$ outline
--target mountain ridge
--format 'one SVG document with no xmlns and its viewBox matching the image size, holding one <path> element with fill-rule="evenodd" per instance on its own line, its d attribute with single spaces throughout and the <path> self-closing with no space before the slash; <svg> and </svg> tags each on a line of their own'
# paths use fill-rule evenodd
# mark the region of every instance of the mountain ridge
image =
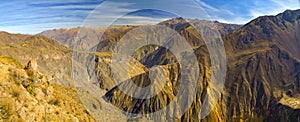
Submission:
<svg viewBox="0 0 300 122">
<path fill-rule="evenodd" d="M 200 70 L 199 89 L 194 100 L 191 101 L 191 106 L 183 116 L 177 118 L 176 114 L 181 114 L 176 109 L 171 107 L 161 116 L 157 118 L 150 116 L 144 116 L 148 119 L 157 120 L 182 121 L 300 121 L 300 69 L 300 52 L 298 49 L 300 46 L 300 30 L 300 10 L 288 10 L 275 16 L 265 16 L 259 17 L 242 26 L 236 25 L 231 25 L 208 21 L 186 20 L 183 18 L 172 19 L 159 23 L 159 25 L 164 25 L 174 30 L 187 40 L 192 47 L 198 61 Z M 106 30 L 92 29 L 83 30 L 91 37 L 85 37 L 81 40 L 84 48 L 84 40 L 96 42 L 100 40 L 94 48 L 96 53 L 91 53 L 92 58 L 89 57 L 85 63 L 95 63 L 95 67 L 88 67 L 88 73 L 92 74 L 95 73 L 97 80 L 96 86 L 103 91 L 104 96 L 101 96 L 101 102 L 105 98 L 107 104 L 111 104 L 126 112 L 133 113 L 150 113 L 160 110 L 173 100 L 175 96 L 179 96 L 178 91 L 181 81 L 180 69 L 178 65 L 178 61 L 170 51 L 164 48 L 154 45 L 145 46 L 138 49 L 132 57 L 129 66 L 131 70 L 130 77 L 119 82 L 114 82 L 111 66 L 111 62 L 115 45 L 119 42 L 121 38 L 138 26 L 117 26 Z M 209 105 L 217 102 L 215 106 L 209 106 L 214 108 L 208 116 L 202 119 L 198 116 L 201 112 L 201 109 L 204 105 L 204 99 L 206 95 L 214 97 L 217 91 L 210 82 L 212 67 L 209 52 L 202 37 L 203 35 L 197 34 L 197 30 L 188 22 L 199 24 L 215 23 L 223 40 L 226 51 L 227 63 L 227 73 L 224 91 L 221 94 L 220 101 L 210 101 Z M 71 53 L 69 48 L 59 46 L 58 42 L 72 48 L 79 28 L 72 28 L 75 30 L 69 29 L 61 30 L 63 34 L 59 31 L 57 38 L 63 37 L 55 43 L 54 41 L 42 36 L 17 35 L 10 35 L 4 32 L 0 32 L 0 36 L 5 37 L 0 45 L 3 50 L 1 53 L 5 55 L 17 56 L 17 54 L 7 53 L 8 50 L 29 52 L 36 49 L 32 46 L 37 45 L 38 49 L 43 50 L 42 48 L 55 51 L 59 50 L 59 54 Z M 163 69 L 167 75 L 167 84 L 159 94 L 150 100 L 133 98 L 125 94 L 119 87 L 130 85 L 128 81 L 131 77 L 137 86 L 146 86 L 150 83 L 149 74 L 149 70 L 153 65 Z M 90 101 L 86 102 L 92 107 L 87 108 L 92 111 L 97 111 L 96 103 Z M 105 37 L 99 38 L 98 31 L 103 32 Z M 118 70 L 125 73 L 124 66 L 120 66 Z M 136 89 L 132 89 L 138 93 L 143 92 Z M 146 94 L 154 92 L 156 87 Z M 26 45 L 30 47 L 30 51 L 27 50 Z M 136 34 L 144 36 L 142 32 Z M 64 32 L 69 35 L 65 38 Z M 59 48 L 52 45 L 56 44 Z M 177 42 L 173 45 L 179 45 Z"/>
</svg>

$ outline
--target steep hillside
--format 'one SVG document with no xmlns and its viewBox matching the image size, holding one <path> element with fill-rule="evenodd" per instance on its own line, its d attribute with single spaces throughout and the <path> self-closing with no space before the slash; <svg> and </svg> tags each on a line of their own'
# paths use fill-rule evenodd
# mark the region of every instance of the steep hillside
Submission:
<svg viewBox="0 0 300 122">
<path fill-rule="evenodd" d="M 231 34 L 226 37 L 227 43 L 231 43 L 227 45 L 229 51 L 232 50 L 251 50 L 265 46 L 269 44 L 275 44 L 290 52 L 290 55 L 294 55 L 294 57 L 299 58 L 300 53 L 298 48 L 299 46 L 300 34 L 299 29 L 300 28 L 299 23 L 300 10 L 288 10 L 275 16 L 265 16 L 259 17 L 242 27 L 238 30 Z"/>
<path fill-rule="evenodd" d="M 251 120 L 251 118 L 260 118 L 260 120 L 282 120 L 299 121 L 299 114 L 289 111 L 295 111 L 300 108 L 291 106 L 299 105 L 298 101 L 299 99 L 299 63 L 299 42 L 300 38 L 298 38 L 299 32 L 299 28 L 298 24 L 300 16 L 300 11 L 298 10 L 293 11 L 289 10 L 275 16 L 266 16 L 260 17 L 252 21 L 231 34 L 225 37 L 225 41 L 229 63 L 226 82 L 226 92 L 224 101 L 227 101 L 227 111 L 229 112 L 227 116 L 239 119 Z M 288 103 L 284 102 L 288 99 L 293 100 Z M 282 111 L 287 111 L 284 115 Z"/>
<path fill-rule="evenodd" d="M 52 83 L 53 77 L 47 74 L 43 74 L 36 69 L 38 65 L 37 64 L 36 60 L 32 60 L 28 63 L 26 67 L 20 63 L 16 60 L 10 57 L 0 55 L 0 110 L 0 120 L 3 121 L 95 121 L 81 103 L 75 89 L 71 87 L 67 87 Z"/>
<path fill-rule="evenodd" d="M 23 64 L 27 63 L 28 60 L 35 59 L 37 60 L 39 66 L 39 70 L 43 72 L 47 72 L 48 74 L 53 75 L 55 79 L 54 83 L 59 83 L 65 85 L 71 85 L 73 81 L 72 82 L 71 73 L 71 50 L 65 46 L 61 46 L 57 41 L 49 39 L 43 36 L 35 36 L 16 34 L 11 34 L 4 32 L 0 32 L 0 53 L 3 55 L 13 57 L 18 60 Z"/>
</svg>

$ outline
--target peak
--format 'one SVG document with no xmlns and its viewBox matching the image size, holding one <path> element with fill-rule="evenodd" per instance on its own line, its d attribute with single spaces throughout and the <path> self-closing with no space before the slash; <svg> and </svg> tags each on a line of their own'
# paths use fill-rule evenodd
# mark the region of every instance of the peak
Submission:
<svg viewBox="0 0 300 122">
<path fill-rule="evenodd" d="M 254 26 L 252 25 L 258 26 L 256 25 L 261 26 L 267 26 L 267 25 L 269 26 L 271 21 L 271 23 L 273 23 L 277 24 L 281 22 L 282 21 L 286 21 L 291 23 L 295 23 L 294 22 L 299 20 L 300 18 L 300 9 L 296 10 L 292 10 L 288 9 L 283 12 L 274 16 L 274 15 L 269 16 L 271 15 L 260 16 L 246 24 L 245 23 L 244 27 Z M 267 24 L 268 22 L 269 24 Z"/>
<path fill-rule="evenodd" d="M 290 22 L 292 22 L 298 20 L 300 17 L 300 9 L 296 10 L 287 10 L 277 16 L 282 16 L 282 18 Z"/>
<path fill-rule="evenodd" d="M 4 31 L 0 31 L 1 34 L 10 34 L 8 32 Z"/>
<path fill-rule="evenodd" d="M 288 12 L 295 13 L 299 13 L 300 11 L 300 9 L 293 10 L 289 9 L 286 10 L 282 13 L 290 13 Z"/>
<path fill-rule="evenodd" d="M 158 23 L 161 24 L 172 24 L 185 23 L 190 20 L 182 17 L 176 17 L 178 18 L 174 18 Z"/>
</svg>

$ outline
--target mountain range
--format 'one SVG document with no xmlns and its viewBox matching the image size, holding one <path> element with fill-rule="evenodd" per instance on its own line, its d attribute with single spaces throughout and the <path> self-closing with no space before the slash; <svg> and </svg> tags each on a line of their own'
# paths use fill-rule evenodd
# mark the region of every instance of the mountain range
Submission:
<svg viewBox="0 0 300 122">
<path fill-rule="evenodd" d="M 36 59 L 40 71 L 53 77 L 53 82 L 60 84 L 59 86 L 64 87 L 75 86 L 77 90 L 88 90 L 77 86 L 71 74 L 74 67 L 74 62 L 79 65 L 81 61 L 74 60 L 74 56 L 80 56 L 77 45 L 90 51 L 86 54 L 87 58 L 81 67 L 89 69 L 83 69 L 88 75 L 88 77 L 95 77 L 97 82 L 92 84 L 101 90 L 101 97 L 87 92 L 78 92 L 80 96 L 85 95 L 80 99 L 87 109 L 87 114 L 92 116 L 97 120 L 103 119 L 103 115 L 97 114 L 97 111 L 101 113 L 111 112 L 111 116 L 105 118 L 106 121 L 113 120 L 122 121 L 133 120 L 148 121 L 152 120 L 159 121 L 300 121 L 300 52 L 298 48 L 300 47 L 300 10 L 287 10 L 275 16 L 261 16 L 244 25 L 227 24 L 214 21 L 209 21 L 179 18 L 172 19 L 156 24 L 165 26 L 174 30 L 190 44 L 198 62 L 199 66 L 199 82 L 198 86 L 190 86 L 199 88 L 190 106 L 186 112 L 178 112 L 176 107 L 167 107 L 178 96 L 182 100 L 179 88 L 182 83 L 180 62 L 171 51 L 163 47 L 156 45 L 150 45 L 139 48 L 132 56 L 128 65 L 117 66 L 117 70 L 124 74 L 128 71 L 123 69 L 129 67 L 129 76 L 119 82 L 114 79 L 112 64 L 115 48 L 122 38 L 128 34 L 141 26 L 115 26 L 107 28 L 71 28 L 48 30 L 36 35 L 11 34 L 4 32 L 0 32 L 0 41 L 1 55 L 11 57 L 20 62 L 20 64 L 25 64 L 32 59 Z M 212 71 L 214 67 L 211 62 L 209 51 L 205 41 L 192 24 L 213 24 L 219 32 L 223 42 L 219 44 L 224 46 L 226 51 L 227 69 L 224 87 L 220 94 L 220 99 L 216 98 L 219 101 L 211 101 L 205 104 L 205 96 L 216 97 L 218 93 L 214 85 L 210 83 Z M 138 87 L 145 87 L 151 83 L 149 76 L 153 66 L 163 70 L 166 74 L 166 79 L 157 79 L 160 81 L 165 80 L 166 84 L 158 94 L 150 99 L 143 99 L 135 98 L 126 94 L 122 89 L 129 89 L 134 91 L 132 94 L 141 92 L 144 97 L 151 93 L 155 93 L 157 88 L 150 89 L 148 93 L 144 93 L 139 89 L 131 89 L 130 78 Z M 128 113 L 139 114 L 143 114 L 152 113 L 161 110 L 166 107 L 168 109 L 160 117 L 154 116 L 131 116 L 117 111 L 118 108 Z M 202 111 L 201 107 L 207 104 L 212 107 L 212 111 L 204 119 L 199 116 Z M 137 36 L 146 37 L 142 31 L 152 31 L 150 30 L 142 30 L 135 33 Z M 82 98 L 90 98 L 94 100 L 83 100 Z M 117 107 L 109 111 L 110 106 Z M 163 36 L 158 37 L 154 36 L 154 38 L 167 38 Z M 171 43 L 176 46 L 181 44 Z M 184 114 L 178 117 L 176 114 Z M 190 69 L 196 66 L 189 66 Z M 5 88 L 2 84 L 0 88 Z"/>
</svg>

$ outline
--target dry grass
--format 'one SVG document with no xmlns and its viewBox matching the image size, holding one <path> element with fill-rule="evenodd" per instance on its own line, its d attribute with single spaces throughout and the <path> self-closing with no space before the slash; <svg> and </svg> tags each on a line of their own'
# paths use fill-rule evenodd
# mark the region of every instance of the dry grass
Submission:
<svg viewBox="0 0 300 122">
<path fill-rule="evenodd" d="M 81 103 L 78 97 L 75 89 L 71 87 L 66 87 L 56 84 L 49 84 L 47 78 L 49 76 L 38 73 L 40 75 L 32 76 L 28 76 L 28 73 L 23 69 L 23 65 L 14 59 L 9 57 L 0 56 L 0 62 L 1 66 L 0 71 L 0 121 L 96 121 L 88 113 L 84 107 Z"/>
</svg>

